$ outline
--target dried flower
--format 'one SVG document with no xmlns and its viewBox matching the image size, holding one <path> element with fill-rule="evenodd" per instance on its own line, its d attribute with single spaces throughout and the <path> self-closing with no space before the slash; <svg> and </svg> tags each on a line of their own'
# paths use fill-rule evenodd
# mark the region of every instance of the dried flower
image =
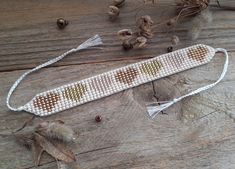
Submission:
<svg viewBox="0 0 235 169">
<path fill-rule="evenodd" d="M 173 45 L 177 45 L 180 41 L 179 37 L 175 35 L 173 37 L 172 35 L 171 42 Z"/>
<path fill-rule="evenodd" d="M 204 10 L 208 8 L 209 4 L 209 1 L 211 0 L 178 0 L 177 2 L 176 0 L 177 11 L 178 9 L 178 14 L 179 18 L 189 17 L 190 16 L 194 16 Z"/>
<path fill-rule="evenodd" d="M 201 11 L 201 13 L 194 17 L 191 23 L 191 26 L 188 32 L 188 36 L 193 40 L 196 40 L 198 38 L 200 33 L 204 26 L 211 22 L 212 20 L 212 15 L 210 11 L 208 10 L 210 9 L 206 9 L 206 10 Z"/>
<path fill-rule="evenodd" d="M 37 132 L 50 138 L 59 140 L 65 142 L 70 142 L 75 140 L 75 134 L 73 130 L 69 127 L 64 124 L 63 122 L 59 121 L 47 121 L 39 124 L 37 128 L 36 126 L 36 132 Z"/>
<path fill-rule="evenodd" d="M 113 4 L 112 2 L 113 6 L 119 7 L 118 8 L 122 7 L 125 3 L 125 0 L 113 0 Z"/>
<path fill-rule="evenodd" d="M 116 19 L 119 15 L 120 11 L 118 7 L 114 6 L 109 6 L 109 9 L 108 14 L 111 20 L 112 20 Z"/>
<path fill-rule="evenodd" d="M 65 126 L 64 122 L 60 120 L 52 121 L 47 121 L 40 123 L 37 127 L 29 128 L 30 130 L 21 134 L 16 134 L 16 132 L 18 132 L 25 128 L 26 126 L 33 118 L 30 118 L 32 119 L 26 121 L 20 129 L 16 130 L 13 134 L 13 136 L 15 136 L 17 142 L 31 150 L 33 154 L 35 166 L 39 166 L 43 152 L 46 152 L 52 156 L 56 161 L 59 160 L 66 162 L 72 162 L 76 161 L 76 157 L 75 155 L 69 148 L 66 144 L 70 141 L 74 139 L 74 134 L 72 130 L 72 129 L 67 126 Z"/>
<path fill-rule="evenodd" d="M 133 44 L 129 42 L 131 41 L 128 40 L 124 40 L 122 44 L 124 50 L 129 50 L 133 48 Z"/>
<path fill-rule="evenodd" d="M 145 37 L 141 36 L 139 37 L 137 37 L 135 44 L 136 47 L 137 45 L 137 48 L 142 48 L 146 47 L 147 39 Z"/>
<path fill-rule="evenodd" d="M 133 34 L 131 29 L 123 29 L 117 32 L 118 37 L 122 40 L 128 39 L 132 37 L 132 33 Z"/>
</svg>

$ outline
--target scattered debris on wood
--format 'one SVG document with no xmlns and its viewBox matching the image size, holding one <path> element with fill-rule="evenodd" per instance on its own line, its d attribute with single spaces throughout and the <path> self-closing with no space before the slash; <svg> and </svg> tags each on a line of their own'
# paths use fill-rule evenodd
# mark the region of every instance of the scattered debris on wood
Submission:
<svg viewBox="0 0 235 169">
<path fill-rule="evenodd" d="M 22 125 L 24 126 L 12 134 L 15 136 L 16 140 L 19 144 L 24 146 L 28 149 L 32 151 L 34 159 L 35 166 L 38 166 L 40 163 L 41 157 L 44 151 L 50 155 L 57 160 L 60 160 L 64 162 L 68 163 L 76 161 L 75 154 L 71 151 L 69 147 L 69 143 L 74 142 L 75 138 L 75 132 L 61 120 L 55 120 L 53 121 L 44 121 L 40 123 L 35 127 L 32 128 L 31 131 L 23 132 L 18 132 L 23 130 L 25 126 L 26 128 L 26 124 Z"/>
<path fill-rule="evenodd" d="M 185 21 L 189 21 L 191 25 L 188 31 L 188 37 L 192 40 L 196 40 L 199 36 L 201 31 L 206 25 L 212 21 L 213 17 L 211 12 L 208 7 L 216 7 L 222 9 L 235 10 L 235 8 L 231 7 L 225 6 L 220 5 L 219 0 L 216 0 L 217 4 L 210 3 L 210 0 L 175 0 L 174 4 L 162 1 L 148 0 L 144 0 L 140 7 L 135 7 L 134 11 L 137 10 L 136 15 L 142 9 L 147 6 L 151 5 L 157 8 L 164 8 L 173 7 L 176 12 L 175 16 L 172 17 L 166 20 L 160 21 L 154 25 L 152 18 L 148 15 L 144 15 L 138 18 L 135 26 L 139 29 L 135 32 L 132 32 L 132 29 L 122 29 L 117 33 L 122 42 L 123 49 L 128 50 L 135 48 L 143 48 L 147 46 L 147 40 L 144 44 L 136 45 L 137 42 L 144 37 L 147 39 L 150 39 L 154 36 L 154 32 L 160 29 L 161 26 L 164 26 L 164 29 L 168 27 L 168 30 L 163 30 L 168 33 L 172 30 L 173 31 L 176 26 L 181 23 Z M 112 20 L 116 19 L 120 13 L 120 7 L 124 5 L 125 0 L 113 0 L 112 6 L 109 6 L 109 15 Z M 174 46 L 178 45 L 180 41 L 179 40 L 178 36 L 174 35 L 171 40 L 171 44 Z"/>
</svg>

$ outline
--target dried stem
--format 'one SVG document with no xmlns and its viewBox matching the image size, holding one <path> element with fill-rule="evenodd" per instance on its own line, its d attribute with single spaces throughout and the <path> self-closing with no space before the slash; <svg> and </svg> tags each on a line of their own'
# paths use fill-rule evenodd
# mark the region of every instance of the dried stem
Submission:
<svg viewBox="0 0 235 169">
<path fill-rule="evenodd" d="M 12 131 L 13 134 L 18 132 L 25 128 L 35 117 L 34 114 L 32 117 L 28 119 L 23 123 L 22 127 L 21 127 L 13 132 Z"/>
</svg>

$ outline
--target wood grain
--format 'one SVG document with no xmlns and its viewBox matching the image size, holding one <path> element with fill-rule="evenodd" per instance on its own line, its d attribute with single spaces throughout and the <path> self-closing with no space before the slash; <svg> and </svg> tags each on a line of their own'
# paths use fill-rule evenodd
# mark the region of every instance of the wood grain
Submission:
<svg viewBox="0 0 235 169">
<path fill-rule="evenodd" d="M 180 36 L 181 42 L 178 48 L 184 47 L 196 43 L 203 43 L 217 47 L 223 47 L 229 50 L 230 59 L 229 70 L 224 80 L 217 86 L 210 90 L 193 97 L 184 100 L 165 111 L 152 121 L 148 116 L 145 109 L 146 104 L 159 100 L 168 100 L 201 86 L 211 83 L 217 79 L 222 69 L 224 59 L 220 53 L 209 64 L 140 86 L 51 116 L 42 118 L 46 120 L 59 119 L 63 120 L 79 134 L 73 149 L 76 155 L 77 163 L 71 164 L 70 168 L 91 169 L 180 169 L 235 169 L 235 127 L 234 123 L 235 115 L 235 70 L 234 66 L 235 16 L 231 11 L 214 10 L 214 22 L 204 29 L 199 39 L 192 43 L 186 37 L 187 23 L 177 28 L 174 33 Z M 130 28 L 134 23 L 134 13 L 127 13 L 139 1 L 128 1 L 126 5 L 122 10 L 119 20 L 113 23 L 109 22 L 105 13 L 109 1 L 73 0 L 69 1 L 60 0 L 40 1 L 25 0 L 23 1 L 2 1 L 0 7 L 1 14 L 0 19 L 1 23 L 0 32 L 0 169 L 35 169 L 31 152 L 18 145 L 12 136 L 8 135 L 12 130 L 18 129 L 32 115 L 22 112 L 13 112 L 7 109 L 5 102 L 6 95 L 10 87 L 19 76 L 28 69 L 53 57 L 77 45 L 94 34 L 99 33 L 104 39 L 104 45 L 102 50 L 89 50 L 69 56 L 62 61 L 28 77 L 13 95 L 12 104 L 18 107 L 30 100 L 37 93 L 94 75 L 102 72 L 138 61 L 136 57 L 147 58 L 164 52 L 169 43 L 169 37 L 159 30 L 146 49 L 123 52 L 114 32 L 122 28 Z M 57 165 L 55 160 L 45 154 L 38 169 L 56 169 Z M 69 26 L 63 31 L 56 29 L 55 20 L 59 17 L 66 17 L 70 22 Z M 146 8 L 140 13 L 159 16 L 161 11 Z M 101 123 L 95 123 L 94 118 L 99 114 L 103 119 Z M 134 57 L 129 61 L 107 61 L 124 59 L 128 57 Z M 31 126 L 39 123 L 42 119 L 37 117 Z M 160 18 L 156 17 L 155 22 Z M 224 2 L 232 2 L 228 0 Z"/>
</svg>

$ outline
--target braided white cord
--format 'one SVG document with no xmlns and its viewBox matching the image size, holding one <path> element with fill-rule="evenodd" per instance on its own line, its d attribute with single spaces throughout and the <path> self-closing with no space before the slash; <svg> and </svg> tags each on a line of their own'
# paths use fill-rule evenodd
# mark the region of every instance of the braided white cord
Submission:
<svg viewBox="0 0 235 169">
<path fill-rule="evenodd" d="M 228 54 L 226 50 L 222 48 L 218 48 L 214 50 L 216 51 L 214 52 L 220 52 L 224 53 L 225 57 L 225 61 L 223 70 L 218 80 L 215 82 L 206 86 L 202 87 L 199 88 L 189 93 L 178 98 L 176 98 L 171 101 L 167 101 L 163 104 L 157 105 L 149 105 L 145 108 L 147 108 L 147 111 L 150 117 L 153 118 L 160 112 L 168 108 L 174 104 L 180 101 L 185 98 L 199 93 L 213 87 L 219 83 L 224 77 L 227 71 L 228 67 L 229 59 Z M 161 102 L 156 102 L 159 103 Z"/>
<path fill-rule="evenodd" d="M 7 106 L 10 110 L 17 111 L 21 111 L 23 110 L 23 106 L 21 106 L 17 108 L 12 107 L 9 102 L 10 102 L 10 98 L 12 94 L 15 90 L 21 81 L 28 75 L 42 68 L 57 62 L 62 59 L 66 56 L 70 54 L 81 50 L 84 49 L 102 44 L 102 41 L 99 35 L 95 35 L 84 42 L 76 48 L 74 48 L 66 52 L 59 56 L 44 63 L 26 72 L 17 79 L 10 89 L 7 96 L 6 101 Z"/>
</svg>

